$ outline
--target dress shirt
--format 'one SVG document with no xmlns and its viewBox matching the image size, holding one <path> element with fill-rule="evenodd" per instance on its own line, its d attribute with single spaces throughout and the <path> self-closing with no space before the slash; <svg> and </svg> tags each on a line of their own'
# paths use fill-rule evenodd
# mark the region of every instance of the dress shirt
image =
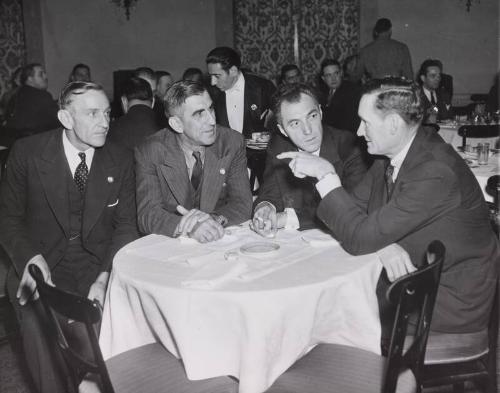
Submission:
<svg viewBox="0 0 500 393">
<path fill-rule="evenodd" d="M 62 131 L 63 146 L 64 152 L 70 168 L 72 176 L 74 177 L 77 166 L 81 163 L 81 159 L 77 154 L 82 152 L 72 145 L 67 136 L 65 130 Z M 90 173 L 90 170 L 95 150 L 94 146 L 84 151 L 86 157 L 85 161 Z"/>
<path fill-rule="evenodd" d="M 244 98 L 245 80 L 243 74 L 239 71 L 239 75 L 234 85 L 229 89 L 225 91 L 226 97 L 226 108 L 228 120 L 230 128 L 242 133 L 243 129 L 244 103 Z"/>
<path fill-rule="evenodd" d="M 434 95 L 434 101 L 437 105 L 437 97 L 435 91 L 431 91 L 424 87 L 423 88 L 424 94 L 425 94 L 429 102 L 432 102 L 432 95 Z"/>
<path fill-rule="evenodd" d="M 189 178 L 191 179 L 192 174 L 194 166 L 196 162 L 196 160 L 194 156 L 193 155 L 194 150 L 186 146 L 179 141 L 179 144 L 184 154 L 186 164 L 188 171 Z M 203 165 L 204 165 L 205 155 L 205 148 L 201 145 L 198 150 L 196 150 L 200 152 L 200 156 L 202 164 Z"/>
<path fill-rule="evenodd" d="M 416 133 L 415 133 L 408 143 L 405 146 L 402 150 L 393 157 L 390 161 L 391 164 L 394 168 L 392 176 L 393 182 L 396 182 L 397 177 L 401 167 L 407 155 L 411 145 L 412 144 L 414 139 L 415 139 Z"/>
</svg>

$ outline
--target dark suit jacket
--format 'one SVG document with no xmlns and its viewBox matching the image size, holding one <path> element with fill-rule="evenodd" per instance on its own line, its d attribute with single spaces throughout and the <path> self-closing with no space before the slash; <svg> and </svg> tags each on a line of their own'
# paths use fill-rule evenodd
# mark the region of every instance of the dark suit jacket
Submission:
<svg viewBox="0 0 500 393">
<path fill-rule="evenodd" d="M 448 119 L 452 116 L 450 96 L 449 93 L 442 89 L 438 89 L 435 91 L 436 97 L 437 103 L 436 103 L 438 110 L 438 115 L 437 119 L 439 120 Z M 432 105 L 425 94 L 422 87 L 421 93 L 422 101 L 424 108 L 424 116 L 423 123 L 427 123 L 428 117 L 428 113 L 429 109 Z M 445 106 L 448 105 L 449 109 Z"/>
<path fill-rule="evenodd" d="M 192 190 L 184 155 L 174 132 L 167 129 L 162 129 L 148 139 L 135 150 L 136 164 L 138 215 L 139 229 L 146 234 L 154 233 L 173 236 L 181 217 L 176 211 L 178 204 L 188 208 L 192 195 Z M 250 218 L 252 200 L 246 166 L 244 142 L 240 134 L 225 127 L 217 126 L 217 138 L 213 145 L 206 146 L 200 203 L 200 210 L 209 213 L 213 212 L 225 216 L 229 221 L 229 225 L 238 224 Z"/>
<path fill-rule="evenodd" d="M 265 111 L 272 108 L 272 96 L 276 89 L 272 82 L 268 80 L 252 74 L 244 73 L 245 82 L 244 99 L 244 107 L 243 134 L 245 138 L 251 138 L 252 132 L 261 132 L 265 131 L 264 124 L 265 116 L 261 118 Z M 217 123 L 223 126 L 229 127 L 229 123 L 227 115 L 226 102 L 226 97 L 225 92 L 215 89 L 211 93 L 214 101 Z"/>
<path fill-rule="evenodd" d="M 415 265 L 420 265 L 427 245 L 435 239 L 441 240 L 446 248 L 446 255 L 432 323 L 433 330 L 447 332 L 471 332 L 480 330 L 486 326 L 495 288 L 499 258 L 499 244 L 489 224 L 488 211 L 481 190 L 474 176 L 462 158 L 432 130 L 420 128 L 399 172 L 391 199 L 387 203 L 384 175 L 387 160 L 377 159 L 350 196 L 341 186 L 327 194 L 318 207 L 318 215 L 350 254 L 356 255 L 374 252 L 393 243 L 397 243 L 407 251 Z"/>
<path fill-rule="evenodd" d="M 132 150 L 137 146 L 147 137 L 153 134 L 161 128 L 156 121 L 156 115 L 152 108 L 145 105 L 139 104 L 131 107 L 126 114 L 111 123 L 107 139 L 122 145 L 131 150 Z"/>
<path fill-rule="evenodd" d="M 359 86 L 351 82 L 344 80 L 335 92 L 329 103 L 327 101 L 328 92 L 326 92 L 326 96 L 324 100 L 323 111 L 323 121 L 327 124 L 338 129 L 347 130 L 356 133 L 359 126 L 360 120 L 357 113 L 360 99 L 360 90 Z"/>
<path fill-rule="evenodd" d="M 42 254 L 50 268 L 54 268 L 64 255 L 69 240 L 69 204 L 66 181 L 70 169 L 63 149 L 61 129 L 55 130 L 20 140 L 15 144 L 9 157 L 6 173 L 2 181 L 0 192 L 0 242 L 12 260 L 19 279 L 27 262 L 35 255 Z M 84 205 L 82 228 L 82 245 L 86 250 L 95 255 L 102 265 L 102 271 L 111 269 L 112 260 L 117 250 L 138 237 L 135 210 L 135 187 L 132 155 L 124 149 L 107 142 L 102 148 L 96 149 L 88 177 Z"/>
<path fill-rule="evenodd" d="M 23 85 L 17 92 L 13 98 L 13 111 L 8 117 L 6 127 L 17 137 L 22 137 L 53 129 L 61 126 L 57 117 L 58 108 L 57 104 L 52 97 L 49 92 L 26 85 Z"/>
<path fill-rule="evenodd" d="M 261 187 L 255 205 L 263 201 L 269 201 L 275 206 L 278 212 L 282 212 L 286 206 L 294 209 L 299 220 L 300 227 L 304 229 L 321 226 L 323 225 L 316 218 L 316 209 L 320 199 L 310 178 L 295 178 L 288 165 L 289 160 L 280 160 L 275 157 L 279 154 L 288 151 L 299 151 L 292 141 L 281 134 L 275 134 L 267 151 L 266 168 L 264 174 L 264 182 Z M 356 138 L 350 132 L 338 130 L 325 125 L 320 152 L 320 156 L 332 163 L 344 186 L 348 190 L 352 190 L 363 177 L 366 172 L 366 166 L 362 158 L 361 152 L 356 144 Z"/>
</svg>

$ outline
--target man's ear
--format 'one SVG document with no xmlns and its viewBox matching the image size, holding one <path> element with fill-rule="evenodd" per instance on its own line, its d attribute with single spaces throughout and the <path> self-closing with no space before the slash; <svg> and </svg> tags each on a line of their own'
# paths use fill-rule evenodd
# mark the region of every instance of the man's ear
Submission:
<svg viewBox="0 0 500 393">
<path fill-rule="evenodd" d="M 73 117 L 72 116 L 67 109 L 60 109 L 57 114 L 59 120 L 65 129 L 72 130 L 74 125 Z"/>
<path fill-rule="evenodd" d="M 280 132 L 286 137 L 288 137 L 288 135 L 284 129 L 281 124 L 278 123 L 277 126 Z"/>
<path fill-rule="evenodd" d="M 401 122 L 403 122 L 403 120 L 399 115 L 395 113 L 392 113 L 387 115 L 387 121 L 389 126 L 389 130 L 391 135 L 395 135 L 399 129 L 400 127 Z"/>
<path fill-rule="evenodd" d="M 238 68 L 234 65 L 230 67 L 228 71 L 231 76 L 234 76 L 238 75 Z"/>
<path fill-rule="evenodd" d="M 127 97 L 123 95 L 123 96 L 120 97 L 121 102 L 121 106 L 123 111 L 125 114 L 127 113 L 129 108 L 128 105 L 128 101 Z"/>
<path fill-rule="evenodd" d="M 184 133 L 183 132 L 183 125 L 180 119 L 176 116 L 172 116 L 168 118 L 168 122 L 171 128 L 176 132 L 180 134 Z"/>
</svg>

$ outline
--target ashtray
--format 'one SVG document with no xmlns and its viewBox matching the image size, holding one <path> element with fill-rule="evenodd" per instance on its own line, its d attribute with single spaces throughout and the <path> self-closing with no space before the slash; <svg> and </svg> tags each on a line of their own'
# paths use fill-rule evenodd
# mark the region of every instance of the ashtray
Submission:
<svg viewBox="0 0 500 393">
<path fill-rule="evenodd" d="M 271 242 L 252 242 L 244 245 L 240 247 L 240 251 L 244 254 L 260 254 L 260 255 L 272 252 L 277 250 L 280 248 L 279 244 Z"/>
</svg>

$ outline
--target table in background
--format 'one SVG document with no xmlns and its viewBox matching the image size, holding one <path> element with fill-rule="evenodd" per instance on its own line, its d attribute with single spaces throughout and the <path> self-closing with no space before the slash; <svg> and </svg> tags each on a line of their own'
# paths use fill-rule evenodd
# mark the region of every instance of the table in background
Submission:
<svg viewBox="0 0 500 393">
<path fill-rule="evenodd" d="M 482 190 L 486 201 L 493 202 L 493 196 L 488 194 L 486 191 L 486 185 L 489 177 L 500 174 L 500 170 L 499 166 L 500 160 L 500 154 L 496 152 L 490 152 L 489 160 L 487 165 L 476 165 L 476 163 L 471 166 L 471 170 L 475 176 Z M 455 149 L 462 146 L 462 137 L 458 135 L 458 129 L 462 126 L 468 123 L 459 123 L 449 121 L 451 122 L 441 123 L 439 124 L 440 128 L 439 133 L 445 142 L 455 147 Z M 495 144 L 495 139 L 498 140 L 498 138 L 485 138 L 484 140 L 490 143 L 490 147 L 494 148 Z M 475 154 L 470 156 L 460 152 L 459 154 L 464 158 L 475 158 Z M 481 140 L 478 138 L 470 138 L 474 140 L 470 144 L 474 146 Z"/>
<path fill-rule="evenodd" d="M 274 241 L 282 247 L 267 257 L 252 258 L 241 254 L 239 244 L 266 240 L 244 227 L 231 227 L 231 236 L 238 241 L 223 246 L 195 244 L 157 235 L 149 235 L 126 246 L 116 254 L 107 294 L 100 336 L 100 344 L 105 358 L 148 343 L 159 341 L 171 352 L 182 359 L 189 379 L 194 380 L 229 374 L 240 380 L 239 391 L 243 393 L 264 392 L 277 377 L 316 344 L 321 342 L 345 344 L 379 353 L 380 325 L 375 289 L 382 266 L 376 254 L 355 257 L 350 255 L 329 237 L 330 241 L 313 240 L 319 231 L 280 231 Z M 208 260 L 213 257 L 215 266 L 247 266 L 248 270 L 240 270 L 230 279 L 220 280 L 213 290 L 187 289 L 182 283 L 190 279 L 200 278 L 200 271 L 212 268 L 210 263 L 196 267 L 202 259 Z M 281 268 L 253 280 L 243 280 L 244 274 L 255 274 L 255 268 L 281 264 Z M 229 261 L 221 262 L 228 249 L 232 253 Z M 239 255 L 235 261 L 234 252 Z"/>
</svg>

